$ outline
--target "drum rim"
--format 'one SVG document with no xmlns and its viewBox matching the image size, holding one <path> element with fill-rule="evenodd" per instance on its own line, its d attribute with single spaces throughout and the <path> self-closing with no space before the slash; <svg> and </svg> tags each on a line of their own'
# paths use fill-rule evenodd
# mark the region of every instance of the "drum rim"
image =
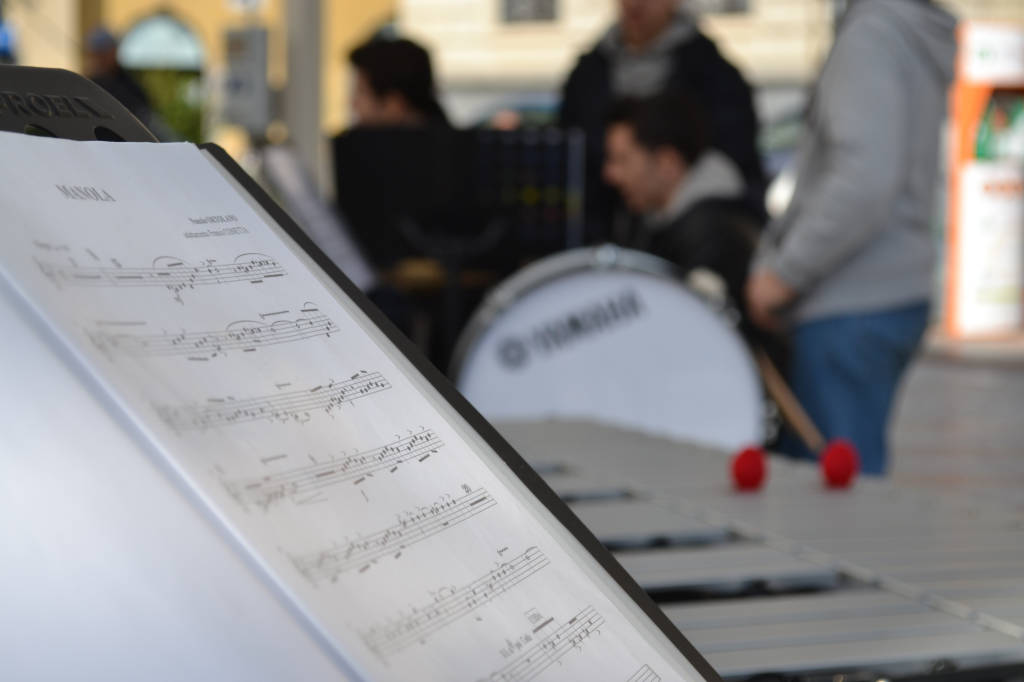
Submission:
<svg viewBox="0 0 1024 682">
<path fill-rule="evenodd" d="M 583 247 L 548 256 L 528 265 L 497 285 L 487 294 L 471 316 L 456 342 L 447 374 L 456 388 L 471 346 L 501 313 L 529 292 L 566 274 L 584 270 L 608 270 L 634 272 L 668 278 L 705 304 L 712 313 L 732 329 L 736 328 L 735 320 L 729 318 L 720 305 L 710 301 L 685 283 L 681 268 L 669 261 L 651 254 L 610 244 Z"/>
</svg>

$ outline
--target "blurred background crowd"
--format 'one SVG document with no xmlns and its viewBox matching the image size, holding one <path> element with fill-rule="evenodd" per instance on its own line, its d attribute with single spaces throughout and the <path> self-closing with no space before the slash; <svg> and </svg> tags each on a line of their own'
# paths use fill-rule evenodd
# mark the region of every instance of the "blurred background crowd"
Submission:
<svg viewBox="0 0 1024 682">
<path fill-rule="evenodd" d="M 0 0 L 0 61 L 79 70 L 111 92 L 162 140 L 217 141 L 259 177 L 396 324 L 445 370 L 471 313 L 492 288 L 530 263 L 566 250 L 606 243 L 658 255 L 692 277 L 689 285 L 733 310 L 739 331 L 786 371 L 797 394 L 826 435 L 855 439 L 869 474 L 885 470 L 884 427 L 900 377 L 932 321 L 958 334 L 960 322 L 949 321 L 947 258 L 938 258 L 948 244 L 947 116 L 957 48 L 956 19 L 1024 23 L 1021 0 L 302 0 Z M 990 91 L 970 132 L 972 160 L 1024 159 L 1024 87 L 1024 82 Z M 1017 318 L 997 320 L 996 331 L 1020 332 L 1020 286 L 984 295 L 1016 297 Z M 779 444 L 795 454 L 802 443 Z"/>
</svg>

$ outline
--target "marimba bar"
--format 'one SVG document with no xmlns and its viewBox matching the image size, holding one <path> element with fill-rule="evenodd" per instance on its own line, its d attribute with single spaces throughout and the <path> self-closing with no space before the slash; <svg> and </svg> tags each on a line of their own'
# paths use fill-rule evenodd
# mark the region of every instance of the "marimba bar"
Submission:
<svg viewBox="0 0 1024 682">
<path fill-rule="evenodd" d="M 723 542 L 729 539 L 730 533 L 727 528 L 707 523 L 648 501 L 625 498 L 612 501 L 572 503 L 570 507 L 589 529 L 595 532 L 604 544 L 613 549 L 639 548 L 655 545 L 699 545 Z"/>
<path fill-rule="evenodd" d="M 927 673 L 944 667 L 959 669 L 993 666 L 1020 662 L 1023 655 L 1020 643 L 993 631 L 967 633 L 868 639 L 827 644 L 815 643 L 778 646 L 774 645 L 724 652 L 714 652 L 707 655 L 709 662 L 725 678 L 740 678 L 770 671 L 783 671 L 789 674 L 827 674 L 833 671 L 873 671 L 878 678 Z"/>
<path fill-rule="evenodd" d="M 665 605 L 664 610 L 673 622 L 683 630 L 720 628 L 742 625 L 767 625 L 783 623 L 829 620 L 845 616 L 853 618 L 927 613 L 933 610 L 921 602 L 875 588 L 864 588 L 845 591 L 787 596 L 756 597 L 734 600 Z"/>
<path fill-rule="evenodd" d="M 650 592 L 701 591 L 711 594 L 733 594 L 753 588 L 775 592 L 836 588 L 840 579 L 837 571 L 805 561 L 769 547 L 743 543 L 737 543 L 705 548 L 669 548 L 617 553 L 616 557 L 644 589 Z"/>
<path fill-rule="evenodd" d="M 604 500 L 618 500 L 630 497 L 630 488 L 612 483 L 603 484 L 585 476 L 556 469 L 553 473 L 543 475 L 545 481 L 559 497 L 568 502 Z"/>
</svg>

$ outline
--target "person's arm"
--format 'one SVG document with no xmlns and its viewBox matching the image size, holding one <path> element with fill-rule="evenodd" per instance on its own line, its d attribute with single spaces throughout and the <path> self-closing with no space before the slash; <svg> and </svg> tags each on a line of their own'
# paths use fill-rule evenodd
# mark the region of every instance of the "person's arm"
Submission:
<svg viewBox="0 0 1024 682">
<path fill-rule="evenodd" d="M 841 36 L 823 76 L 818 102 L 826 160 L 822 176 L 797 186 L 797 190 L 811 193 L 801 199 L 801 209 L 773 257 L 766 265 L 796 292 L 804 293 L 851 257 L 885 226 L 905 182 L 910 152 L 908 141 L 912 111 L 900 64 L 899 45 L 904 38 L 897 29 L 873 17 L 866 17 Z"/>
</svg>

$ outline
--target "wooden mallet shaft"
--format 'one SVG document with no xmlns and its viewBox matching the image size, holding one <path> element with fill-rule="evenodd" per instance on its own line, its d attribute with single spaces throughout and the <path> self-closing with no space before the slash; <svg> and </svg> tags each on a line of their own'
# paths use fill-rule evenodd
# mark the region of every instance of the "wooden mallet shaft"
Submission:
<svg viewBox="0 0 1024 682">
<path fill-rule="evenodd" d="M 804 444 L 816 455 L 826 447 L 826 440 L 798 400 L 774 364 L 762 348 L 755 348 L 755 357 L 757 365 L 768 392 L 779 408 L 783 417 Z"/>
</svg>

